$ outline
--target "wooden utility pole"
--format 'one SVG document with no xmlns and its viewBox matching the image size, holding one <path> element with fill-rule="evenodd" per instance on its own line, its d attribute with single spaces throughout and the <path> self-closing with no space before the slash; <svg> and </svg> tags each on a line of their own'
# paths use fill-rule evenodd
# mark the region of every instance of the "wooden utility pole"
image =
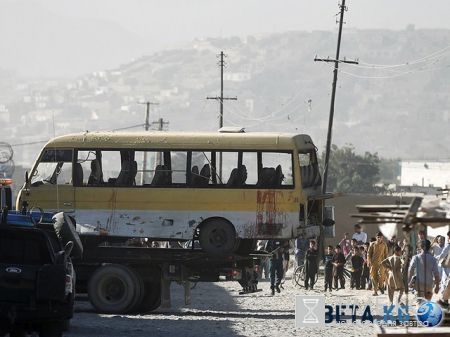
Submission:
<svg viewBox="0 0 450 337">
<path fill-rule="evenodd" d="M 330 106 L 329 121 L 327 139 L 324 171 L 323 178 L 322 193 L 326 195 L 327 180 L 329 161 L 330 154 L 331 148 L 332 134 L 332 130 L 334 115 L 334 107 L 336 91 L 337 83 L 337 79 L 339 63 L 344 63 L 359 64 L 355 61 L 339 60 L 340 51 L 340 47 L 342 32 L 342 27 L 344 23 L 343 19 L 344 17 L 344 13 L 347 9 L 345 5 L 345 0 L 342 0 L 342 4 L 338 6 L 340 6 L 340 12 L 339 29 L 337 45 L 336 57 L 334 60 L 326 59 L 320 59 L 316 57 L 313 61 L 334 62 L 334 73 L 332 87 L 331 103 Z"/>
<path fill-rule="evenodd" d="M 226 62 L 224 61 L 224 57 L 227 57 L 223 52 L 222 50 L 220 54 L 216 56 L 221 58 L 219 63 L 218 64 L 221 68 L 221 93 L 220 97 L 209 97 L 208 95 L 207 99 L 212 99 L 219 100 L 220 102 L 220 108 L 219 125 L 219 129 L 223 127 L 223 101 L 224 99 L 229 100 L 237 100 L 237 97 L 231 98 L 228 97 L 224 98 L 223 95 L 223 70 L 226 65 Z M 220 152 L 219 155 L 219 178 L 222 179 L 222 152 Z"/>
<path fill-rule="evenodd" d="M 148 102 L 138 102 L 138 104 L 145 104 L 146 106 L 146 110 L 145 123 L 144 127 L 145 131 L 148 131 L 149 129 L 149 121 L 150 105 L 158 105 L 158 103 L 155 103 L 147 101 Z M 144 151 L 143 156 L 143 169 L 141 177 L 141 185 L 144 185 L 145 183 L 145 174 L 147 170 L 147 151 Z"/>
<path fill-rule="evenodd" d="M 149 129 L 149 119 L 150 105 L 157 105 L 160 103 L 155 103 L 147 101 L 148 102 L 138 102 L 138 104 L 144 104 L 146 105 L 146 109 L 145 126 L 145 131 L 148 131 Z"/>
<path fill-rule="evenodd" d="M 220 102 L 220 111 L 219 128 L 223 127 L 223 101 L 224 99 L 229 100 L 237 100 L 237 97 L 231 98 L 228 97 L 224 98 L 223 95 L 223 69 L 226 65 L 226 62 L 224 61 L 224 57 L 227 57 L 223 52 L 222 50 L 220 54 L 216 56 L 219 57 L 219 55 L 221 59 L 218 64 L 221 68 L 221 93 L 220 97 L 207 97 L 207 99 L 212 99 L 219 100 Z"/>
</svg>

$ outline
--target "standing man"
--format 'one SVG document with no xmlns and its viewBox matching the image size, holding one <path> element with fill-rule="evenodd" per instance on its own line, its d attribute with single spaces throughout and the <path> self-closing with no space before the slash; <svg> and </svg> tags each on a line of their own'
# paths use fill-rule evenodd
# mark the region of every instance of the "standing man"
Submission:
<svg viewBox="0 0 450 337">
<path fill-rule="evenodd" d="M 357 245 L 360 246 L 367 242 L 367 234 L 364 232 L 363 232 L 360 224 L 357 224 L 354 226 L 355 232 L 352 237 L 352 239 L 356 239 L 357 241 Z"/>
<path fill-rule="evenodd" d="M 422 252 L 418 254 L 413 256 L 409 266 L 408 273 L 409 278 L 415 274 L 416 276 L 416 287 L 415 287 L 418 291 L 418 297 L 426 298 L 429 302 L 431 300 L 433 293 L 433 282 L 434 284 L 434 291 L 436 294 L 439 292 L 440 280 L 438 269 L 438 266 L 436 258 L 430 254 L 429 250 L 431 246 L 431 242 L 427 239 L 423 241 L 421 246 Z"/>
<path fill-rule="evenodd" d="M 305 285 L 305 289 L 308 290 L 309 285 L 312 291 L 315 282 L 315 278 L 318 270 L 318 252 L 315 247 L 316 244 L 315 241 L 311 241 L 310 244 L 310 248 L 307 250 L 306 255 L 306 263 L 305 261 L 306 275 L 304 285 Z"/>
<path fill-rule="evenodd" d="M 289 249 L 289 241 L 287 240 L 281 241 L 283 240 L 269 240 L 266 247 L 267 251 L 272 253 L 272 256 L 269 261 L 269 272 L 271 287 L 271 294 L 275 296 L 275 289 L 279 293 L 281 292 L 280 287 L 281 282 L 283 278 L 283 255 L 284 251 Z"/>
<path fill-rule="evenodd" d="M 404 266 L 404 262 L 402 259 L 402 248 L 396 245 L 393 249 L 393 255 L 383 260 L 382 264 L 388 272 L 388 285 L 387 283 L 388 291 L 388 295 L 391 306 L 393 303 L 394 292 L 399 290 L 398 302 L 399 304 L 403 293 L 404 289 L 402 269 Z"/>
<path fill-rule="evenodd" d="M 448 298 L 444 298 L 444 292 L 448 287 L 450 292 L 450 267 L 444 266 L 442 264 L 443 260 L 447 258 L 450 253 L 450 231 L 448 231 L 447 234 L 447 242 L 442 251 L 440 255 L 436 256 L 436 258 L 439 262 L 438 264 L 442 266 L 441 283 L 441 294 L 440 292 L 441 301 L 445 302 L 446 305 L 448 305 Z"/>
<path fill-rule="evenodd" d="M 383 242 L 383 236 L 381 232 L 376 233 L 376 241 L 372 242 L 369 247 L 368 254 L 368 266 L 370 269 L 370 274 L 372 281 L 372 286 L 374 291 L 373 296 L 378 296 L 378 289 L 380 289 L 381 293 L 384 294 L 384 288 L 385 270 L 381 263 L 385 259 L 388 257 L 388 249 L 386 243 Z"/>
</svg>

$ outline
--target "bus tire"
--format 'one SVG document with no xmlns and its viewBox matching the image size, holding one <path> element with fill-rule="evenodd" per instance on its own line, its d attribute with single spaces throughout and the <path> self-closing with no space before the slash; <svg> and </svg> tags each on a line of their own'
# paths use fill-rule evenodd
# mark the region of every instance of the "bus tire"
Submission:
<svg viewBox="0 0 450 337">
<path fill-rule="evenodd" d="M 126 266 L 115 264 L 107 264 L 97 269 L 92 275 L 89 280 L 87 289 L 89 301 L 96 310 L 101 313 L 122 314 L 129 312 L 139 306 L 139 302 L 142 298 L 141 280 L 137 274 L 130 268 Z"/>
<path fill-rule="evenodd" d="M 81 242 L 80 238 L 76 230 L 76 223 L 74 219 L 63 212 L 58 212 L 53 217 L 53 226 L 56 233 L 58 237 L 64 245 L 71 240 L 74 244 L 70 256 L 81 257 L 83 252 L 83 246 Z"/>
<path fill-rule="evenodd" d="M 236 235 L 234 228 L 231 223 L 223 219 L 211 219 L 202 226 L 201 225 L 199 236 L 199 241 L 202 248 L 206 253 L 215 254 L 222 254 L 233 253 L 236 246 L 235 244 L 237 240 Z"/>
</svg>

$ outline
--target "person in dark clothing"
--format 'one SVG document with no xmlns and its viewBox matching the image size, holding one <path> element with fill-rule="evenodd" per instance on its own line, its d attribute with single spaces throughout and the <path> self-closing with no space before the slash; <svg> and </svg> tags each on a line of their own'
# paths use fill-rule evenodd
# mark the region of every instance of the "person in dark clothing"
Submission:
<svg viewBox="0 0 450 337">
<path fill-rule="evenodd" d="M 345 262 L 345 257 L 341 250 L 341 246 L 336 244 L 335 249 L 335 253 L 333 256 L 332 260 L 333 266 L 333 270 L 334 286 L 337 291 L 341 288 L 345 289 L 344 267 L 346 260 Z M 338 286 L 338 279 L 340 282 L 340 288 Z"/>
<path fill-rule="evenodd" d="M 315 241 L 311 241 L 310 244 L 310 248 L 307 250 L 306 255 L 306 262 L 305 266 L 306 270 L 305 284 L 305 288 L 307 291 L 309 287 L 309 285 L 312 290 L 314 285 L 316 276 L 318 269 L 318 252 L 315 247 L 316 244 Z"/>
<path fill-rule="evenodd" d="M 369 283 L 370 270 L 367 264 L 367 252 L 365 247 L 363 246 L 361 247 L 360 248 L 360 254 L 364 261 L 363 268 L 362 266 L 362 271 L 360 283 L 360 289 L 366 289 L 366 285 L 368 286 L 370 282 Z"/>
<path fill-rule="evenodd" d="M 333 253 L 333 248 L 330 244 L 327 248 L 326 253 L 324 257 L 325 275 L 325 286 L 324 290 L 327 291 L 327 288 L 330 292 L 332 291 L 332 287 L 333 275 L 332 277 L 333 266 L 332 259 L 334 254 Z"/>
<path fill-rule="evenodd" d="M 269 240 L 266 247 L 267 251 L 272 253 L 272 256 L 269 261 L 269 272 L 271 288 L 271 294 L 275 296 L 275 289 L 279 293 L 281 292 L 280 288 L 280 284 L 283 278 L 283 271 L 284 273 L 283 264 L 283 255 L 284 251 L 289 249 L 289 240 Z"/>
<path fill-rule="evenodd" d="M 352 267 L 351 272 L 351 289 L 355 288 L 355 286 L 358 291 L 360 288 L 360 283 L 362 271 L 364 263 L 364 259 L 360 256 L 359 251 L 359 247 L 355 246 L 353 250 L 353 254 L 351 260 Z"/>
</svg>

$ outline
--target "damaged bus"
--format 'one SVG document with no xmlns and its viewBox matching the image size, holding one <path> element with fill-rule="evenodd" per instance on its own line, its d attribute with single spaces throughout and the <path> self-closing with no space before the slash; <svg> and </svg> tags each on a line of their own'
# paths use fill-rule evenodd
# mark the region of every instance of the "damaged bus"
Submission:
<svg viewBox="0 0 450 337">
<path fill-rule="evenodd" d="M 285 133 L 251 132 L 227 132 L 100 131 L 70 134 L 52 139 L 45 145 L 29 173 L 16 201 L 17 210 L 25 203 L 30 207 L 39 207 L 49 212 L 66 212 L 76 219 L 77 229 L 85 246 L 96 246 L 105 242 L 122 243 L 131 238 L 148 238 L 164 241 L 198 241 L 205 252 L 215 254 L 228 253 L 247 254 L 253 250 L 257 239 L 286 239 L 317 236 L 324 217 L 324 197 L 321 193 L 321 178 L 315 145 L 309 135 Z"/>
</svg>

